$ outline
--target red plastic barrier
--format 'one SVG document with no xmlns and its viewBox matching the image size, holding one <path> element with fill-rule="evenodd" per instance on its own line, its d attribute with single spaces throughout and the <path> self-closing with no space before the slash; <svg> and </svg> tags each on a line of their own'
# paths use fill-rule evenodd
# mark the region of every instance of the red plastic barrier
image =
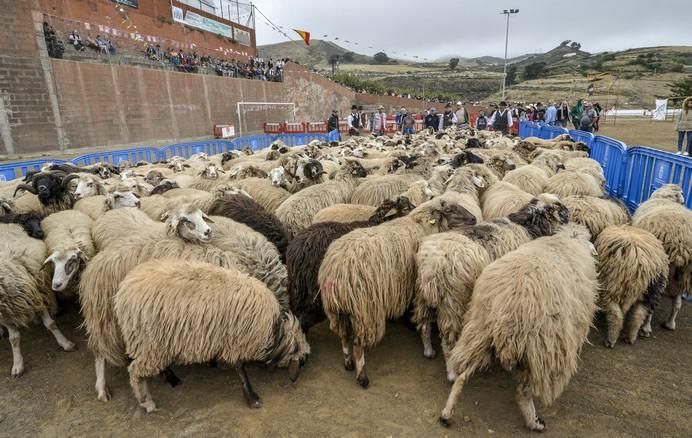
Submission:
<svg viewBox="0 0 692 438">
<path fill-rule="evenodd" d="M 477 119 L 478 119 L 479 113 L 470 113 L 469 118 L 469 125 L 471 128 L 475 128 Z"/>
<path fill-rule="evenodd" d="M 420 131 L 424 129 L 424 121 L 421 119 L 416 119 L 414 122 L 414 128 L 416 131 Z"/>
<path fill-rule="evenodd" d="M 327 123 L 325 122 L 305 122 L 305 128 L 306 132 L 311 133 L 327 133 Z"/>
<path fill-rule="evenodd" d="M 347 120 L 340 120 L 339 123 L 339 132 L 346 133 L 348 132 L 348 124 Z"/>
<path fill-rule="evenodd" d="M 279 123 L 269 122 L 271 123 L 264 123 L 264 132 L 268 134 L 277 134 L 282 133 L 282 125 L 283 124 Z"/>
<path fill-rule="evenodd" d="M 386 132 L 396 132 L 397 130 L 396 120 L 387 120 L 386 123 Z"/>
<path fill-rule="evenodd" d="M 305 127 L 303 123 L 297 122 L 287 122 L 283 124 L 284 132 L 287 133 L 304 133 L 305 131 Z"/>
</svg>

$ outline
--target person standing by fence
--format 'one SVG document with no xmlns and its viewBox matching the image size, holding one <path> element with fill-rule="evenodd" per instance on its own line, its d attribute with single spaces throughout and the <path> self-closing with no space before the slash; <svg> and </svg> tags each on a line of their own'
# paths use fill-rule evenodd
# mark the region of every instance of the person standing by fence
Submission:
<svg viewBox="0 0 692 438">
<path fill-rule="evenodd" d="M 356 105 L 352 105 L 351 112 L 347 119 L 349 134 L 351 136 L 356 136 L 360 135 L 360 126 L 361 128 L 360 114 Z"/>
<path fill-rule="evenodd" d="M 457 109 L 455 113 L 457 121 L 457 125 L 461 128 L 467 128 L 469 124 L 469 115 L 461 101 L 457 101 Z"/>
<path fill-rule="evenodd" d="M 583 111 L 584 111 L 583 106 L 582 99 L 579 99 L 575 105 L 571 108 L 570 112 L 570 116 L 575 129 L 579 129 Z"/>
<path fill-rule="evenodd" d="M 597 119 L 597 115 L 593 107 L 590 103 L 584 103 L 584 110 L 581 117 L 579 124 L 579 130 L 589 132 L 593 132 L 594 123 L 595 123 Z"/>
<path fill-rule="evenodd" d="M 687 97 L 683 102 L 681 111 L 676 125 L 676 129 L 678 132 L 678 149 L 677 154 L 688 156 L 692 155 L 692 97 Z M 686 136 L 687 140 L 686 149 L 683 153 L 683 142 Z"/>
<path fill-rule="evenodd" d="M 340 142 L 339 127 L 339 121 L 338 110 L 334 109 L 327 123 L 327 132 L 330 133 L 334 131 L 336 131 L 336 135 L 339 139 Z"/>
<path fill-rule="evenodd" d="M 386 134 L 386 124 L 387 116 L 384 112 L 384 106 L 380 105 L 377 112 L 374 115 L 374 123 L 372 126 L 372 133 L 376 136 L 380 136 Z"/>
<path fill-rule="evenodd" d="M 495 131 L 501 132 L 506 135 L 509 134 L 509 130 L 513 125 L 513 120 L 511 115 L 511 111 L 507 110 L 507 105 L 505 101 L 501 101 L 499 105 L 499 109 L 493 113 L 489 121 L 489 125 L 493 127 Z"/>
<path fill-rule="evenodd" d="M 413 113 L 407 112 L 403 114 L 401 122 L 402 130 L 403 134 L 406 135 L 415 134 L 415 118 Z"/>
<path fill-rule="evenodd" d="M 554 126 L 556 125 L 557 115 L 557 110 L 555 106 L 554 102 L 551 101 L 546 109 L 545 114 L 545 120 L 546 124 L 550 126 Z"/>
<path fill-rule="evenodd" d="M 445 130 L 457 124 L 457 119 L 456 114 L 452 111 L 451 104 L 446 104 L 444 112 L 440 117 L 438 128 L 439 132 Z"/>
<path fill-rule="evenodd" d="M 568 124 L 569 120 L 569 105 L 567 101 L 563 101 L 559 108 L 557 109 L 556 116 L 556 121 L 557 125 L 566 128 Z"/>
<path fill-rule="evenodd" d="M 424 120 L 424 125 L 426 129 L 432 129 L 433 131 L 437 131 L 439 123 L 439 117 L 436 113 L 436 109 L 434 108 L 430 108 L 430 109 Z"/>
</svg>

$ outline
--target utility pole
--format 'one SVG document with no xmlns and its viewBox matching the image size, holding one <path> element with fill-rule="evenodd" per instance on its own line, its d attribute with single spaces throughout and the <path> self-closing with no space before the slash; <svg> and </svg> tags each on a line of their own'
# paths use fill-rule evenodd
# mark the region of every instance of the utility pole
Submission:
<svg viewBox="0 0 692 438">
<path fill-rule="evenodd" d="M 506 99 L 505 98 L 506 81 L 507 71 L 507 64 L 508 46 L 509 24 L 511 14 L 518 14 L 520 9 L 506 9 L 501 13 L 507 16 L 506 27 L 506 39 L 504 59 L 503 79 L 502 84 L 502 100 Z"/>
</svg>

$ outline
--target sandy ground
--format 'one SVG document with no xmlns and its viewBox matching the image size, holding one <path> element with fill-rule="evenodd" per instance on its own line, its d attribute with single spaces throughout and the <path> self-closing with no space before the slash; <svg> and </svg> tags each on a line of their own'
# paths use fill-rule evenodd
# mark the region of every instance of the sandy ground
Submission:
<svg viewBox="0 0 692 438">
<path fill-rule="evenodd" d="M 444 429 L 436 422 L 449 390 L 442 359 L 425 360 L 417 334 L 401 323 L 390 324 L 384 341 L 366 356 L 372 386 L 365 391 L 358 386 L 352 374 L 343 370 L 338 342 L 324 323 L 308 334 L 314 351 L 296 384 L 290 384 L 285 370 L 274 370 L 251 366 L 249 373 L 255 389 L 264 401 L 260 410 L 247 409 L 242 397 L 239 381 L 234 371 L 202 365 L 174 368 L 184 384 L 172 389 L 160 378 L 150 380 L 150 388 L 160 410 L 148 415 L 137 407 L 124 369 L 108 369 L 113 398 L 107 405 L 95 399 L 93 361 L 75 308 L 58 319 L 67 336 L 79 343 L 78 352 L 62 353 L 48 332 L 39 326 L 23 330 L 22 345 L 28 372 L 19 379 L 10 378 L 11 352 L 8 340 L 0 341 L 0 435 L 9 437 L 32 436 L 292 436 L 310 437 L 345 436 L 413 437 L 474 436 L 532 436 L 524 428 L 514 401 L 514 383 L 508 375 L 496 368 L 470 379 L 450 429 Z M 692 404 L 692 306 L 685 303 L 678 320 L 678 331 L 672 334 L 658 326 L 671 307 L 666 299 L 655 319 L 654 337 L 640 340 L 634 347 L 619 343 L 613 351 L 603 348 L 603 322 L 598 322 L 583 353 L 581 369 L 554 406 L 538 409 L 548 425 L 547 437 L 692 437 L 692 422 L 689 409 Z"/>
<path fill-rule="evenodd" d="M 597 134 L 606 136 L 620 140 L 630 146 L 649 146 L 668 151 L 677 151 L 677 133 L 674 129 L 674 124 L 671 120 L 665 121 L 653 121 L 649 119 L 626 119 L 620 118 L 615 120 L 611 117 L 606 121 L 600 123 L 600 130 Z"/>
</svg>

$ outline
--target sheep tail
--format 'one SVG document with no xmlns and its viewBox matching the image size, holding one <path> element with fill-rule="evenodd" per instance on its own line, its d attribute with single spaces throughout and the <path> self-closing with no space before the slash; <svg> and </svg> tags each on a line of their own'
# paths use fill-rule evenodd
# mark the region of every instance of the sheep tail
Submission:
<svg viewBox="0 0 692 438">
<path fill-rule="evenodd" d="M 667 278 L 662 275 L 657 275 L 649 285 L 647 289 L 644 294 L 643 301 L 644 305 L 648 308 L 650 312 L 653 312 L 659 304 L 663 293 L 667 285 Z"/>
</svg>

